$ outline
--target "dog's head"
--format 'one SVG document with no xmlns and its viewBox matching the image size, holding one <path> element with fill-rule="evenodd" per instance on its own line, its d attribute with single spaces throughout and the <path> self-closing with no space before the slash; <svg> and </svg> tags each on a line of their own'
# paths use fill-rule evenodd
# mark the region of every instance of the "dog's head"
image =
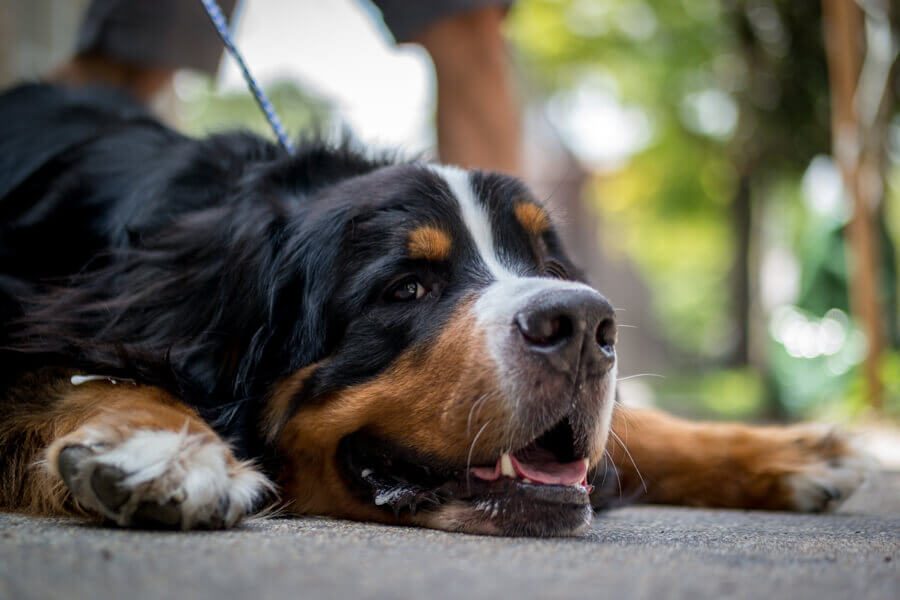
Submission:
<svg viewBox="0 0 900 600">
<path fill-rule="evenodd" d="M 616 325 L 612 307 L 602 295 L 584 283 L 562 249 L 547 212 L 517 180 L 506 176 L 424 165 L 394 165 L 351 178 L 314 194 L 291 235 L 304 271 L 296 293 L 301 318 L 289 346 L 301 357 L 294 372 L 275 385 L 263 416 L 263 431 L 285 459 L 281 483 L 293 511 L 482 533 L 565 536 L 583 531 L 591 517 L 587 471 L 602 458 L 614 402 Z"/>
</svg>

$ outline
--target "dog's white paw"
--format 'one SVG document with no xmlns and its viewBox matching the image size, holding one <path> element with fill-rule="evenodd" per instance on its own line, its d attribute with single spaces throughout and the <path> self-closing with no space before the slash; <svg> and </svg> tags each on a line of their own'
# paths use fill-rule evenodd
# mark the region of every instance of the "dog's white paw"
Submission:
<svg viewBox="0 0 900 600">
<path fill-rule="evenodd" d="M 877 465 L 874 459 L 855 447 L 850 438 L 832 429 L 827 430 L 813 426 L 797 427 L 800 434 L 793 442 L 801 451 L 804 461 L 790 468 L 786 478 L 786 484 L 792 495 L 795 510 L 803 512 L 821 512 L 835 509 L 852 495 L 862 484 Z"/>
<path fill-rule="evenodd" d="M 180 432 L 165 430 L 138 430 L 122 435 L 117 432 L 82 431 L 57 441 L 47 450 L 47 463 L 50 469 L 62 479 L 80 505 L 93 510 L 123 526 L 138 525 L 187 529 L 232 527 L 253 510 L 256 503 L 273 485 L 251 466 L 235 459 L 227 445 L 212 434 L 189 434 L 186 429 Z"/>
</svg>

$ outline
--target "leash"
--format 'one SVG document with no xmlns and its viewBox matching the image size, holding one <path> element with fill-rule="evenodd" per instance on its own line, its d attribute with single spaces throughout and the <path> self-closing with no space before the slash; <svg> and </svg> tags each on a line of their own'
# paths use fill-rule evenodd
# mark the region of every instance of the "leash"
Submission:
<svg viewBox="0 0 900 600">
<path fill-rule="evenodd" d="M 280 144 L 289 154 L 293 154 L 294 149 L 279 118 L 276 113 L 273 106 L 250 72 L 230 35 L 227 22 L 216 0 L 200 0 L 200 1 L 228 52 L 237 63 L 245 80 L 254 96 L 258 105 L 265 115 Z"/>
</svg>

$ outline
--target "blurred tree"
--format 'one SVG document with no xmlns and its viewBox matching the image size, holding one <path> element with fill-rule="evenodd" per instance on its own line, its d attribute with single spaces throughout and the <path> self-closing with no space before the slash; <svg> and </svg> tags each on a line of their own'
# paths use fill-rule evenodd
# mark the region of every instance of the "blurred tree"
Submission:
<svg viewBox="0 0 900 600">
<path fill-rule="evenodd" d="M 172 85 L 178 102 L 173 116 L 180 128 L 190 134 L 201 135 L 242 127 L 266 137 L 273 138 L 271 127 L 251 94 L 245 90 L 229 91 L 217 90 L 213 81 L 207 76 L 189 71 L 179 71 Z M 278 81 L 265 84 L 266 91 L 290 136 L 294 136 L 302 132 L 322 131 L 329 126 L 333 110 L 326 100 L 290 81 Z"/>
<path fill-rule="evenodd" d="M 728 34 L 715 2 L 697 3 L 666 2 L 656 5 L 618 0 L 607 2 L 526 0 L 517 4 L 510 20 L 510 35 L 526 66 L 523 70 L 532 75 L 546 96 L 554 96 L 589 84 L 603 94 L 616 96 L 643 113 L 653 133 L 646 147 L 632 158 L 625 168 L 610 176 L 595 177 L 593 197 L 616 235 L 610 236 L 636 260 L 655 288 L 654 304 L 674 346 L 686 354 L 717 359 L 728 342 L 727 294 L 721 287 L 728 273 L 732 251 L 727 218 L 728 201 L 736 184 L 735 173 L 723 149 L 734 120 L 734 101 L 716 88 L 713 62 Z M 729 112 L 710 130 L 695 116 L 709 106 Z M 620 131 L 582 131 L 587 139 L 620 135 Z"/>
<path fill-rule="evenodd" d="M 831 88 L 833 152 L 840 167 L 845 189 L 852 200 L 853 212 L 848 228 L 848 239 L 851 246 L 851 304 L 866 334 L 867 348 L 864 368 L 868 403 L 879 413 L 882 409 L 881 355 L 884 349 L 884 332 L 878 240 L 882 201 L 886 180 L 886 132 L 891 115 L 894 93 L 890 82 L 898 50 L 898 32 L 891 24 L 891 5 L 883 0 L 872 0 L 858 4 L 851 0 L 822 0 L 825 17 L 825 33 Z"/>
<path fill-rule="evenodd" d="M 830 298 L 828 308 L 847 306 L 847 288 L 841 235 L 824 247 L 800 243 L 830 224 L 812 218 L 801 201 L 800 182 L 814 157 L 831 153 L 828 75 L 819 2 L 782 0 L 685 0 L 649 3 L 638 0 L 520 0 L 510 20 L 510 35 L 528 72 L 535 73 L 543 94 L 552 98 L 579 88 L 586 81 L 598 82 L 602 90 L 646 116 L 651 133 L 645 145 L 611 171 L 594 177 L 594 198 L 614 233 L 609 237 L 638 262 L 653 289 L 655 305 L 671 343 L 699 366 L 750 364 L 767 379 L 772 359 L 767 323 L 761 305 L 759 276 L 763 251 L 763 216 L 772 213 L 786 217 L 776 224 L 803 268 L 803 295 L 798 300 L 818 312 L 823 299 Z M 783 412 L 782 395 L 793 393 L 781 378 L 770 384 L 768 414 Z M 616 132 L 596 130 L 581 133 L 599 140 Z"/>
<path fill-rule="evenodd" d="M 818 3 L 783 0 L 732 0 L 723 2 L 724 18 L 729 25 L 744 80 L 732 85 L 739 108 L 738 127 L 728 147 L 741 181 L 732 202 L 733 224 L 737 245 L 734 267 L 733 316 L 738 325 L 737 344 L 733 358 L 736 362 L 752 362 L 761 368 L 765 362 L 758 339 L 751 350 L 751 331 L 766 331 L 759 314 L 753 308 L 751 280 L 760 267 L 750 254 L 749 247 L 753 242 L 753 203 L 765 202 L 773 185 L 783 178 L 799 178 L 814 156 L 829 152 L 828 82 L 821 33 L 821 20 Z"/>
</svg>

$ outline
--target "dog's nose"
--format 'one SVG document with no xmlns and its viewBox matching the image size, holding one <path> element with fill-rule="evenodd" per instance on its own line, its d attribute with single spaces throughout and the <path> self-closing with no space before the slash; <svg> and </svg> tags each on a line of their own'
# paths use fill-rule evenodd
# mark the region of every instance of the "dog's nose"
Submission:
<svg viewBox="0 0 900 600">
<path fill-rule="evenodd" d="M 600 375 L 609 370 L 615 360 L 614 346 L 616 337 L 614 308 L 600 293 L 588 290 L 562 291 L 547 292 L 530 301 L 528 306 L 515 315 L 515 322 L 529 351 L 543 356 L 555 370 L 567 373 L 581 372 L 582 376 Z"/>
</svg>

